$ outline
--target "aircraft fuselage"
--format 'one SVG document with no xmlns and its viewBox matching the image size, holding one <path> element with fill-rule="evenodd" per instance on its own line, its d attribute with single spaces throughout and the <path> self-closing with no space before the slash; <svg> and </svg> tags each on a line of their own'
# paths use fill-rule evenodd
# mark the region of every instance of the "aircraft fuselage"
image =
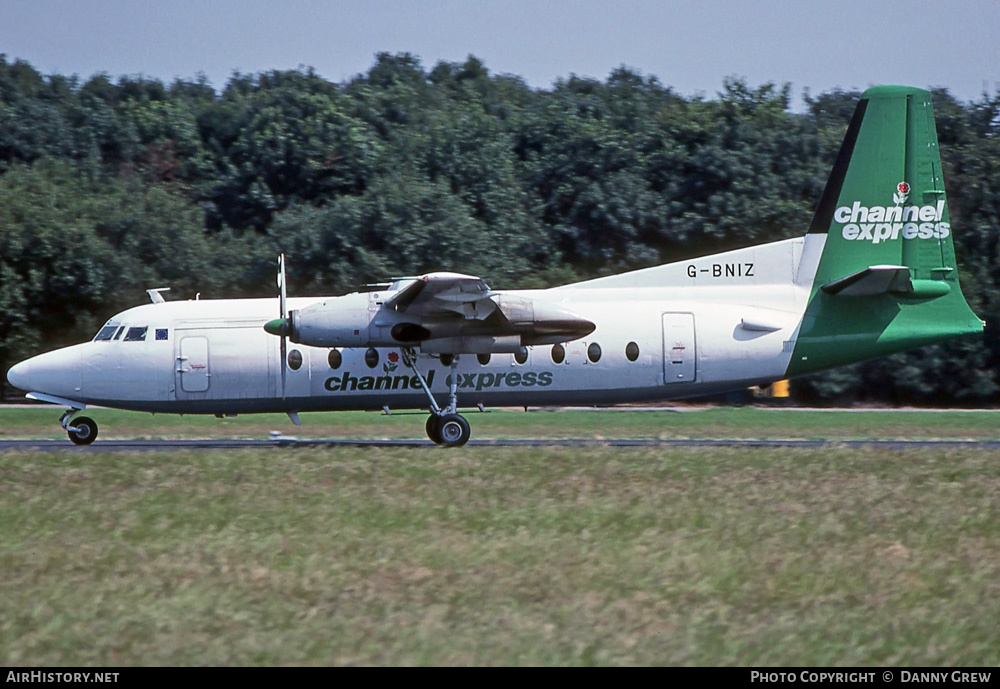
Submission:
<svg viewBox="0 0 1000 689">
<path fill-rule="evenodd" d="M 767 267 L 791 263 L 766 259 L 771 253 L 800 262 L 803 240 L 797 239 L 716 256 L 711 263 L 697 260 L 650 270 L 672 269 L 675 279 L 656 279 L 673 286 L 603 285 L 601 280 L 548 290 L 506 291 L 500 294 L 548 301 L 592 321 L 597 328 L 586 337 L 559 345 L 526 346 L 526 356 L 506 353 L 460 355 L 455 370 L 460 406 L 595 405 L 683 398 L 775 381 L 784 376 L 809 290 L 789 283 L 793 275 L 766 275 Z M 15 366 L 8 377 L 16 386 L 86 404 L 152 412 L 233 414 L 255 412 L 428 408 L 428 401 L 412 371 L 401 365 L 399 348 L 313 347 L 289 343 L 286 363 L 281 361 L 278 338 L 268 334 L 263 327 L 277 312 L 275 299 L 170 301 L 136 307 L 114 316 L 102 330 L 104 338 L 44 354 Z M 452 369 L 435 357 L 419 356 L 418 364 L 432 392 L 446 394 Z M 361 295 L 374 315 L 386 295 L 374 292 Z M 289 309 L 304 308 L 323 299 L 289 299 Z"/>
</svg>

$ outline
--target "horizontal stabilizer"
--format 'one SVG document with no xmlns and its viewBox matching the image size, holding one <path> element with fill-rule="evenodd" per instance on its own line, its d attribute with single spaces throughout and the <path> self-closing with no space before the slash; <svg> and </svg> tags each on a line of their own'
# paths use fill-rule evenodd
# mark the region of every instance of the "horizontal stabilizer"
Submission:
<svg viewBox="0 0 1000 689">
<path fill-rule="evenodd" d="M 868 266 L 862 270 L 823 285 L 821 289 L 828 294 L 838 296 L 872 296 L 890 293 L 904 294 L 913 291 L 909 267 L 904 266 L 884 265 Z"/>
</svg>

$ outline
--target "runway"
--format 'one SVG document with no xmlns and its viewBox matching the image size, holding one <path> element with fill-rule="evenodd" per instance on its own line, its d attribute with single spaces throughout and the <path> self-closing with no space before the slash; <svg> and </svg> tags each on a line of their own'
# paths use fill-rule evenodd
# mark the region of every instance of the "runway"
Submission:
<svg viewBox="0 0 1000 689">
<path fill-rule="evenodd" d="M 589 448 L 609 447 L 706 448 L 732 447 L 739 448 L 844 448 L 853 449 L 876 448 L 899 450 L 914 449 L 966 449 L 984 451 L 1000 451 L 1000 440 L 961 440 L 939 439 L 913 440 L 883 439 L 863 440 L 805 439 L 497 439 L 472 439 L 466 447 L 566 447 Z M 16 452 L 51 451 L 74 453 L 94 453 L 131 451 L 212 450 L 259 448 L 284 449 L 334 447 L 376 448 L 389 447 L 433 448 L 434 444 L 425 439 L 302 439 L 286 436 L 270 439 L 189 439 L 167 440 L 99 440 L 88 446 L 77 446 L 66 440 L 0 440 L 0 452 Z"/>
</svg>

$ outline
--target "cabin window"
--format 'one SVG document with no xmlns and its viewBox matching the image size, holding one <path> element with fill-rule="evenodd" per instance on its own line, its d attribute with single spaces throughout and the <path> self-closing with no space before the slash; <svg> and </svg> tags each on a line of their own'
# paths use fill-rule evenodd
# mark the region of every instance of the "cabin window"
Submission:
<svg viewBox="0 0 1000 689">
<path fill-rule="evenodd" d="M 477 355 L 477 359 L 480 365 L 484 366 L 488 365 L 491 359 L 491 353 L 481 353 Z"/>
<path fill-rule="evenodd" d="M 633 341 L 628 343 L 625 349 L 625 353 L 628 360 L 634 362 L 638 359 L 639 355 L 639 348 L 636 342 Z"/>
<path fill-rule="evenodd" d="M 94 338 L 94 341 L 107 341 L 111 340 L 115 332 L 118 327 L 116 323 L 103 326 Z"/>
<path fill-rule="evenodd" d="M 602 353 L 601 347 L 596 343 L 591 343 L 588 348 L 587 352 L 588 358 L 592 363 L 596 363 L 600 360 Z"/>
<path fill-rule="evenodd" d="M 126 333 L 124 339 L 125 342 L 134 341 L 145 341 L 148 326 L 143 326 L 139 327 L 130 327 Z"/>
<path fill-rule="evenodd" d="M 342 353 L 337 349 L 331 349 L 328 355 L 328 364 L 331 369 L 339 369 L 342 364 Z"/>
<path fill-rule="evenodd" d="M 526 363 L 528 356 L 528 351 L 526 347 L 522 346 L 514 355 L 514 359 L 517 364 L 522 365 Z"/>
<path fill-rule="evenodd" d="M 557 364 L 561 364 L 565 359 L 565 348 L 560 344 L 555 344 L 552 348 L 551 353 L 551 357 L 553 362 Z"/>
<path fill-rule="evenodd" d="M 168 339 L 168 329 L 164 328 L 156 328 L 155 331 L 155 339 L 158 341 L 164 341 Z"/>
<path fill-rule="evenodd" d="M 292 349 L 287 356 L 287 362 L 289 367 L 293 370 L 298 370 L 302 365 L 303 361 L 303 357 L 300 351 L 296 349 Z"/>
<path fill-rule="evenodd" d="M 377 350 L 373 348 L 368 348 L 365 353 L 364 358 L 366 365 L 370 368 L 374 368 L 378 365 L 379 361 L 379 354 Z"/>
</svg>

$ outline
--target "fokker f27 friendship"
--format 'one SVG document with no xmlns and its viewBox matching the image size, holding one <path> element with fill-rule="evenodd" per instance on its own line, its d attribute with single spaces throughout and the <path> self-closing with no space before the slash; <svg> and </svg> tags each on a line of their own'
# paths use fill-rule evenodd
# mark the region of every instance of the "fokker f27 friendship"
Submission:
<svg viewBox="0 0 1000 689">
<path fill-rule="evenodd" d="M 985 324 L 969 309 L 960 289 L 930 93 L 916 88 L 881 85 L 863 93 L 806 236 L 543 290 L 495 291 L 478 277 L 443 272 L 395 279 L 370 291 L 325 298 L 285 298 L 284 259 L 279 259 L 279 299 L 167 301 L 151 289 L 152 302 L 117 314 L 88 342 L 37 356 L 11 367 L 7 379 L 34 399 L 69 406 L 60 423 L 75 444 L 88 444 L 98 436 L 96 423 L 75 413 L 91 405 L 164 413 L 232 414 L 282 411 L 298 424 L 298 412 L 326 410 L 430 409 L 426 434 L 439 445 L 458 446 L 470 439 L 470 428 L 458 407 L 607 404 L 701 396 L 779 380 L 982 331 Z"/>
</svg>

